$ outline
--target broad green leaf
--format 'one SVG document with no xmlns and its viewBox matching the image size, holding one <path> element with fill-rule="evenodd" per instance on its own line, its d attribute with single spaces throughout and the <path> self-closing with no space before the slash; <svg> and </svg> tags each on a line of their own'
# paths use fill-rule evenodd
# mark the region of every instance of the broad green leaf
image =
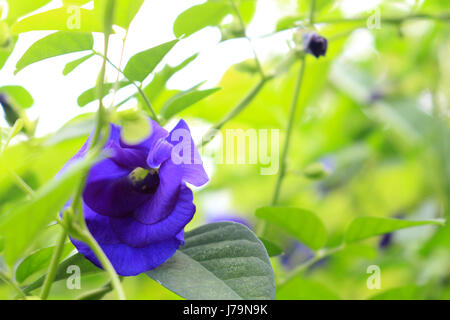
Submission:
<svg viewBox="0 0 450 320">
<path fill-rule="evenodd" d="M 5 238 L 5 260 L 11 266 L 33 242 L 43 229 L 47 225 L 56 218 L 57 214 L 68 201 L 74 190 L 81 180 L 82 172 L 91 165 L 92 160 L 88 159 L 84 159 L 74 164 L 64 173 L 44 186 L 33 195 L 31 199 L 16 205 L 7 212 L 2 215 L 6 217 L 0 223 L 0 232 Z"/>
<path fill-rule="evenodd" d="M 98 99 L 97 94 L 97 87 L 94 87 L 89 89 L 84 92 L 79 96 L 77 101 L 79 106 L 83 107 L 92 102 Z M 108 94 L 113 90 L 116 83 L 105 83 L 103 89 L 104 87 L 104 97 Z M 124 88 L 125 87 L 131 84 L 131 83 L 127 81 L 123 81 L 118 83 L 118 89 Z"/>
<path fill-rule="evenodd" d="M 250 230 L 241 224 L 229 222 L 222 222 L 203 226 L 187 233 L 185 237 L 186 242 L 184 247 L 180 248 L 172 258 L 159 267 L 146 273 L 150 277 L 168 289 L 187 299 L 216 299 L 220 300 L 263 299 L 275 299 L 274 275 L 268 255 L 262 243 Z"/>
<path fill-rule="evenodd" d="M 128 30 L 128 28 L 141 7 L 145 0 L 117 0 L 115 12 L 116 12 L 114 23 Z"/>
<path fill-rule="evenodd" d="M 30 93 L 24 88 L 20 86 L 2 86 L 4 87 L 0 87 L 0 93 L 6 94 L 7 95 L 9 100 L 16 105 L 24 109 L 30 108 L 34 103 L 34 100 Z"/>
<path fill-rule="evenodd" d="M 54 250 L 54 246 L 37 250 L 22 261 L 17 268 L 15 274 L 16 279 L 18 283 L 24 282 L 27 278 L 35 273 L 44 269 L 48 267 Z M 69 254 L 73 250 L 74 246 L 68 243 L 64 246 L 63 254 L 63 258 Z"/>
<path fill-rule="evenodd" d="M 147 76 L 151 73 L 166 55 L 176 44 L 180 40 L 173 40 L 139 53 L 130 58 L 124 70 L 124 74 L 129 80 L 133 81 L 137 81 L 141 82 L 145 80 Z"/>
<path fill-rule="evenodd" d="M 77 68 L 80 65 L 95 55 L 96 54 L 92 53 L 78 59 L 71 62 L 67 63 L 63 71 L 63 75 L 67 75 Z"/>
<path fill-rule="evenodd" d="M 176 73 L 181 70 L 194 60 L 199 54 L 195 54 L 182 62 L 178 65 L 173 67 L 169 65 L 165 65 L 163 69 L 159 72 L 155 74 L 154 78 L 152 80 L 143 90 L 147 97 L 148 97 L 153 101 L 157 99 L 164 89 L 168 80 Z"/>
<path fill-rule="evenodd" d="M 278 288 L 277 293 L 277 299 L 280 300 L 338 300 L 340 299 L 339 295 L 332 291 L 322 284 L 312 280 L 304 279 L 299 277 L 295 277 L 284 284 Z"/>
<path fill-rule="evenodd" d="M 40 8 L 49 3 L 52 0 L 7 0 L 9 7 L 8 15 L 7 20 L 10 22 L 14 22 L 19 18 L 28 14 Z"/>
<path fill-rule="evenodd" d="M 18 34 L 33 31 L 41 31 L 48 30 L 57 31 L 80 32 L 84 33 L 89 32 L 103 32 L 104 29 L 102 21 L 102 17 L 98 11 L 94 10 L 90 10 L 68 6 L 63 6 L 63 7 L 47 11 L 26 17 L 12 25 L 11 30 L 11 34 Z"/>
<path fill-rule="evenodd" d="M 167 102 L 163 107 L 162 111 L 162 115 L 165 119 L 169 119 L 194 104 L 214 93 L 221 89 L 219 88 L 212 89 L 206 90 L 201 91 L 193 90 L 186 91 L 176 95 Z"/>
<path fill-rule="evenodd" d="M 219 25 L 226 15 L 232 13 L 232 9 L 228 1 L 209 1 L 202 4 L 194 6 L 181 13 L 177 18 L 174 24 L 174 33 L 176 37 L 188 36 L 206 27 Z"/>
<path fill-rule="evenodd" d="M 309 247 L 315 250 L 322 248 L 326 244 L 327 238 L 327 233 L 323 222 L 313 213 L 299 208 L 283 207 L 264 207 L 256 210 L 256 216 L 283 229 L 287 233 L 294 237 Z"/>
<path fill-rule="evenodd" d="M 269 257 L 272 257 L 280 255 L 283 253 L 283 250 L 276 244 L 271 241 L 266 239 L 262 237 L 259 237 L 260 240 L 264 245 L 268 253 Z"/>
<path fill-rule="evenodd" d="M 56 32 L 36 42 L 29 48 L 18 62 L 16 66 L 16 74 L 21 70 L 34 63 L 46 59 L 70 53 L 84 51 L 93 49 L 93 45 L 94 43 L 92 34 L 87 33 Z"/>
<path fill-rule="evenodd" d="M 88 260 L 82 255 L 79 253 L 77 253 L 72 256 L 61 262 L 58 266 L 55 277 L 54 281 L 56 282 L 67 278 L 69 275 L 66 270 L 71 266 L 77 266 L 80 268 L 80 272 L 82 276 L 103 272 L 103 270 L 97 267 Z M 43 285 L 46 275 L 44 275 L 38 279 L 28 286 L 22 290 L 27 294 L 34 290 L 39 288 Z"/>
<path fill-rule="evenodd" d="M 441 226 L 445 224 L 443 220 L 429 220 L 415 221 L 399 219 L 376 217 L 358 217 L 351 222 L 346 232 L 345 237 L 346 242 L 352 242 L 362 240 L 370 237 L 387 233 L 402 229 L 427 225 L 437 225 Z"/>
</svg>

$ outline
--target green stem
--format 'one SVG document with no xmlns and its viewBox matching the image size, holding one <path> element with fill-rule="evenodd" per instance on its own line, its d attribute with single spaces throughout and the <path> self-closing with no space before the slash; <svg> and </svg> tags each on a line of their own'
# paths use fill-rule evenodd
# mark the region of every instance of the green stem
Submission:
<svg viewBox="0 0 450 320">
<path fill-rule="evenodd" d="M 124 300 L 125 295 L 118 276 L 109 260 L 97 242 L 89 231 L 84 220 L 81 202 L 82 194 L 86 181 L 88 171 L 83 173 L 83 178 L 75 193 L 69 212 L 68 212 L 71 219 L 74 213 L 78 215 L 76 221 L 69 219 L 70 224 L 69 229 L 74 236 L 89 246 L 101 263 L 104 268 L 110 276 L 113 286 L 117 293 L 119 299 Z M 104 126 L 107 122 L 106 115 L 106 111 L 103 105 L 105 76 L 106 70 L 106 65 L 108 60 L 107 56 L 109 45 L 110 31 L 113 21 L 115 5 L 115 1 L 111 0 L 106 4 L 105 27 L 105 36 L 103 62 L 98 81 L 99 108 L 97 114 L 97 123 L 95 132 L 91 143 L 89 147 L 89 151 L 94 153 L 94 155 L 101 152 L 103 146 L 107 138 L 107 132 L 102 137 L 100 136 Z M 106 130 L 108 130 L 108 125 Z"/>
<path fill-rule="evenodd" d="M 9 175 L 11 176 L 18 187 L 25 193 L 30 196 L 33 196 L 35 192 L 34 191 L 21 177 L 14 172 L 10 170 L 8 170 Z"/>
<path fill-rule="evenodd" d="M 345 244 L 343 244 L 339 246 L 334 248 L 328 249 L 324 249 L 320 251 L 317 252 L 315 256 L 311 259 L 300 265 L 290 272 L 288 276 L 284 279 L 283 283 L 285 283 L 298 276 L 301 274 L 310 267 L 322 259 L 332 255 L 345 249 Z"/>
<path fill-rule="evenodd" d="M 26 295 L 17 284 L 6 275 L 4 273 L 0 272 L 0 280 L 1 280 L 7 284 L 13 289 L 17 292 L 20 297 L 25 300 L 27 299 L 27 297 Z"/>
<path fill-rule="evenodd" d="M 111 263 L 108 258 L 103 251 L 98 243 L 92 235 L 88 232 L 83 232 L 80 240 L 89 246 L 92 250 L 100 262 L 104 269 L 109 275 L 111 280 L 112 285 L 116 292 L 119 300 L 125 300 L 125 295 L 121 283 L 120 279 Z"/>
<path fill-rule="evenodd" d="M 296 87 L 295 88 L 290 111 L 286 138 L 282 154 L 280 165 L 280 169 L 275 188 L 272 201 L 272 205 L 276 205 L 278 201 L 281 188 L 284 177 L 286 172 L 287 162 L 287 158 L 289 151 L 290 142 L 292 134 L 298 102 L 303 81 L 306 65 L 306 56 L 303 56 L 301 60 L 301 64 L 299 73 L 297 79 Z"/>
<path fill-rule="evenodd" d="M 138 91 L 138 92 L 141 96 L 143 98 L 144 102 L 151 113 L 155 121 L 159 123 L 159 119 L 151 103 L 147 97 L 145 93 L 139 85 L 134 81 L 129 80 L 125 75 L 121 69 L 113 63 L 110 59 L 106 57 L 102 54 L 96 51 L 93 51 L 93 53 L 101 57 L 107 61 L 116 71 L 120 72 L 126 80 L 127 81 L 131 83 Z"/>
<path fill-rule="evenodd" d="M 63 230 L 58 238 L 56 246 L 53 252 L 49 267 L 40 295 L 42 300 L 46 300 L 49 296 L 50 290 L 54 281 L 58 265 L 63 252 L 64 246 L 67 236 L 66 230 Z"/>
<path fill-rule="evenodd" d="M 310 8 L 309 21 L 310 25 L 313 25 L 314 24 L 315 12 L 316 1 L 315 0 L 311 0 L 310 3 Z"/>
<path fill-rule="evenodd" d="M 74 299 L 77 300 L 98 300 L 102 299 L 105 295 L 112 291 L 113 289 L 111 282 L 108 282 L 107 284 L 100 288 L 86 293 L 81 295 Z"/>
<path fill-rule="evenodd" d="M 263 79 L 264 77 L 265 79 L 265 74 L 261 63 L 254 47 L 252 41 L 246 34 L 246 28 L 245 23 L 239 10 L 234 1 L 235 0 L 230 0 L 231 5 L 240 24 L 241 29 L 245 37 L 249 43 L 252 50 L 257 67 L 259 72 Z"/>
<path fill-rule="evenodd" d="M 265 78 L 260 80 L 256 86 L 223 118 L 211 128 L 209 130 L 204 136 L 199 146 L 203 147 L 210 142 L 214 138 L 217 133 L 217 131 L 221 129 L 226 123 L 235 117 L 243 111 L 253 100 L 258 94 L 270 78 Z"/>
</svg>

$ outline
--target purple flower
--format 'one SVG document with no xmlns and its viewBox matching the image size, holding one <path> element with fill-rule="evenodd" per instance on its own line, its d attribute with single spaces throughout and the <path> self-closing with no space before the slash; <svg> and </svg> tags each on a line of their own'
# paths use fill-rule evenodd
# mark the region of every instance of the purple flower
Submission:
<svg viewBox="0 0 450 320">
<path fill-rule="evenodd" d="M 323 37 L 316 33 L 307 33 L 304 37 L 304 43 L 305 51 L 313 55 L 317 58 L 321 56 L 325 56 L 328 48 L 328 43 L 327 39 Z"/>
<path fill-rule="evenodd" d="M 180 246 L 184 245 L 184 228 L 192 219 L 196 210 L 193 200 L 193 192 L 185 185 L 188 183 L 198 187 L 208 183 L 208 177 L 205 171 L 187 125 L 182 119 L 170 133 L 150 119 L 152 130 L 150 136 L 137 145 L 129 145 L 121 139 L 121 127 L 112 124 L 109 138 L 104 148 L 109 156 L 93 166 L 89 172 L 82 198 L 85 220 L 90 231 L 104 251 L 119 275 L 126 276 L 136 275 L 158 267 L 172 256 Z M 100 268 L 100 263 L 88 246 L 77 240 L 71 239 L 79 252 Z M 79 152 L 72 158 L 66 166 L 76 159 L 83 157 L 87 151 L 90 138 Z"/>
</svg>

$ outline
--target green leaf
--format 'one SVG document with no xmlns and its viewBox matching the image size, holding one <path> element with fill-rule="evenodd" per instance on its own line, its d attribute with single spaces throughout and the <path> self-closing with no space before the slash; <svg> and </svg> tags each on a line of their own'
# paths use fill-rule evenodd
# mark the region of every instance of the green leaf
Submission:
<svg viewBox="0 0 450 320">
<path fill-rule="evenodd" d="M 93 49 L 93 45 L 94 43 L 92 34 L 86 33 L 56 32 L 36 42 L 29 48 L 18 62 L 16 66 L 15 74 L 26 67 L 36 62 L 46 59 L 70 53 L 84 51 Z"/>
<path fill-rule="evenodd" d="M 176 44 L 180 40 L 173 40 L 139 53 L 130 58 L 124 70 L 124 74 L 129 80 L 142 82 L 156 67 L 166 55 Z"/>
<path fill-rule="evenodd" d="M 255 0 L 239 0 L 237 6 L 239 10 L 241 16 L 243 20 L 246 24 L 250 22 L 252 19 L 256 11 L 257 1 Z"/>
<path fill-rule="evenodd" d="M 34 100 L 30 93 L 24 88 L 20 86 L 14 86 L 10 85 L 12 86 L 6 86 L 0 87 L 0 93 L 2 93 L 6 94 L 11 101 L 16 105 L 24 109 L 30 108 L 34 103 Z"/>
<path fill-rule="evenodd" d="M 33 195 L 31 199 L 13 207 L 7 212 L 3 214 L 4 218 L 0 223 L 0 232 L 5 238 L 5 260 L 11 266 L 35 240 L 38 235 L 46 228 L 43 228 L 56 218 L 57 214 L 68 201 L 74 190 L 81 180 L 82 172 L 91 165 L 92 160 L 88 159 L 84 159 L 74 164 L 64 173 L 44 186 Z"/>
<path fill-rule="evenodd" d="M 187 233 L 185 237 L 186 243 L 172 258 L 159 267 L 146 273 L 150 277 L 168 289 L 187 299 L 216 299 L 220 300 L 263 299 L 275 299 L 274 275 L 267 252 L 259 239 L 247 228 L 241 224 L 229 222 L 222 222 L 203 226 Z"/>
<path fill-rule="evenodd" d="M 77 266 L 80 268 L 80 272 L 82 276 L 103 272 L 103 270 L 97 267 L 88 260 L 82 255 L 78 253 L 68 258 L 59 264 L 56 273 L 54 281 L 55 282 L 68 278 L 67 268 L 71 266 Z M 38 279 L 28 286 L 22 290 L 27 294 L 34 290 L 39 288 L 43 285 L 46 275 L 44 275 Z"/>
<path fill-rule="evenodd" d="M 49 3 L 52 0 L 7 0 L 9 6 L 9 10 L 7 20 L 10 22 L 14 22 L 19 18 L 28 14 L 40 8 Z"/>
<path fill-rule="evenodd" d="M 79 11 L 73 9 L 68 6 L 63 6 L 63 7 L 47 11 L 26 17 L 15 23 L 11 28 L 11 33 L 16 35 L 22 33 L 32 31 L 42 31 L 46 30 L 50 31 L 63 31 L 80 33 L 95 32 L 104 32 L 102 17 L 98 11 L 80 8 Z"/>
<path fill-rule="evenodd" d="M 264 207 L 256 210 L 256 216 L 283 229 L 287 233 L 294 237 L 309 247 L 315 250 L 322 248 L 326 244 L 327 238 L 327 233 L 324 225 L 320 219 L 313 213 L 299 208 L 283 207 Z"/>
<path fill-rule="evenodd" d="M 276 31 L 280 31 L 295 27 L 296 27 L 297 23 L 298 22 L 302 20 L 302 18 L 297 16 L 288 16 L 281 18 L 277 23 L 276 27 Z"/>
<path fill-rule="evenodd" d="M 194 6 L 181 13 L 177 18 L 174 24 L 174 32 L 177 38 L 183 35 L 188 36 L 208 26 L 216 26 L 220 24 L 224 17 L 232 12 L 232 9 L 228 1 L 209 1 L 202 4 Z"/>
<path fill-rule="evenodd" d="M 67 63 L 63 71 L 63 75 L 67 75 L 77 68 L 80 65 L 95 55 L 96 54 L 92 53 L 78 59 L 71 62 Z"/>
<path fill-rule="evenodd" d="M 89 89 L 84 92 L 79 96 L 77 101 L 79 106 L 83 107 L 92 102 L 98 99 L 97 92 L 97 87 L 94 87 Z M 104 97 L 108 94 L 113 90 L 116 83 L 112 83 L 105 83 L 103 87 L 104 91 Z M 120 81 L 118 85 L 118 89 L 120 89 L 125 87 L 131 84 L 130 82 L 126 81 Z"/>
<path fill-rule="evenodd" d="M 295 277 L 284 284 L 278 289 L 277 294 L 277 299 L 280 300 L 338 300 L 341 298 L 336 293 L 332 291 L 322 284 L 312 280 L 303 279 L 299 277 Z"/>
<path fill-rule="evenodd" d="M 24 282 L 27 278 L 35 273 L 44 269 L 48 267 L 54 250 L 54 246 L 45 248 L 36 251 L 24 259 L 19 265 L 16 270 L 15 275 L 17 282 L 20 283 Z M 73 245 L 67 243 L 64 248 L 63 257 L 67 256 L 73 249 Z"/>
<path fill-rule="evenodd" d="M 206 90 L 201 91 L 193 90 L 186 91 L 176 95 L 168 101 L 166 103 L 163 107 L 162 112 L 162 116 L 166 119 L 170 119 L 170 118 L 194 104 L 214 93 L 220 90 L 220 88 L 216 88 L 212 89 Z"/>
<path fill-rule="evenodd" d="M 358 217 L 352 221 L 347 229 L 345 236 L 346 243 L 362 240 L 370 237 L 387 233 L 406 228 L 428 225 L 437 225 L 441 226 L 445 224 L 443 220 L 431 220 L 415 221 L 398 219 L 377 217 Z"/>
<path fill-rule="evenodd" d="M 18 37 L 16 36 L 9 39 L 10 44 L 5 47 L 0 47 L 0 69 L 2 69 L 6 63 L 8 59 L 11 55 L 14 49 L 17 42 Z"/>
<path fill-rule="evenodd" d="M 266 239 L 262 237 L 259 237 L 260 240 L 264 245 L 268 253 L 269 257 L 272 257 L 280 255 L 283 253 L 283 249 L 282 249 L 276 244 L 271 241 Z"/>
<path fill-rule="evenodd" d="M 141 7 L 145 0 L 116 0 L 116 7 L 115 11 L 116 15 L 114 21 L 114 23 L 126 29 L 128 29 L 131 23 Z"/>
<path fill-rule="evenodd" d="M 159 72 L 155 74 L 154 78 L 152 80 L 143 90 L 147 97 L 148 97 L 152 100 L 156 100 L 163 91 L 165 87 L 168 80 L 176 73 L 181 70 L 194 60 L 199 54 L 195 54 L 182 62 L 178 65 L 173 67 L 169 65 L 165 65 L 163 69 Z"/>
</svg>

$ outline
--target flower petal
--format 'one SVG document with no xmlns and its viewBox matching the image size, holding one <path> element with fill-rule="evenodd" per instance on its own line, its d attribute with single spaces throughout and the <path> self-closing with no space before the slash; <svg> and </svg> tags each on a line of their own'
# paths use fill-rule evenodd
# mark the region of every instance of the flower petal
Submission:
<svg viewBox="0 0 450 320">
<path fill-rule="evenodd" d="M 103 244 L 107 245 L 114 244 L 119 244 L 120 240 L 114 232 L 110 224 L 110 218 L 99 214 L 94 211 L 88 206 L 83 202 L 83 212 L 86 223 L 88 228 L 90 232 L 99 244 Z"/>
<path fill-rule="evenodd" d="M 155 268 L 162 264 L 172 257 L 180 245 L 180 242 L 175 238 L 154 244 L 141 248 L 133 248 L 124 244 L 100 245 L 102 249 L 114 267 L 118 275 L 123 276 L 135 276 Z M 82 242 L 72 239 L 73 243 L 80 253 L 93 263 L 100 268 L 102 268 L 101 264 L 98 259 L 89 247 Z"/>
<path fill-rule="evenodd" d="M 184 240 L 183 234 L 180 234 L 184 228 L 192 219 L 195 213 L 196 209 L 193 203 L 193 194 L 191 190 L 185 186 L 183 186 L 180 191 L 178 200 L 174 209 L 168 216 L 166 219 L 153 224 L 144 224 L 129 216 L 122 218 L 111 218 L 110 220 L 111 226 L 115 233 L 121 241 L 132 247 L 144 247 L 150 244 L 155 243 L 176 237 L 180 242 Z"/>
<path fill-rule="evenodd" d="M 152 168 L 158 168 L 162 163 L 170 158 L 172 152 L 173 146 L 164 139 L 161 139 L 149 153 L 147 159 L 147 165 Z"/>
<path fill-rule="evenodd" d="M 180 167 L 175 165 L 169 160 L 161 165 L 159 172 L 160 184 L 154 195 L 152 195 L 150 199 L 135 210 L 133 215 L 135 219 L 144 224 L 153 224 L 166 218 L 173 210 L 176 204 L 182 183 L 181 179 L 182 177 L 182 172 Z"/>
<path fill-rule="evenodd" d="M 83 199 L 88 206 L 94 211 L 105 216 L 123 216 L 131 213 L 149 199 L 149 195 L 136 191 L 133 187 L 131 181 L 128 177 L 132 170 L 131 169 L 120 166 L 111 159 L 106 159 L 101 161 L 92 167 L 89 173 L 86 185 L 83 194 Z"/>
<path fill-rule="evenodd" d="M 193 185 L 199 187 L 207 183 L 209 179 L 204 169 L 202 160 L 193 140 L 188 126 L 184 120 L 180 120 L 176 127 L 172 130 L 166 140 L 174 146 L 172 153 L 172 161 L 176 164 L 183 168 L 183 181 L 184 181 Z"/>
</svg>

